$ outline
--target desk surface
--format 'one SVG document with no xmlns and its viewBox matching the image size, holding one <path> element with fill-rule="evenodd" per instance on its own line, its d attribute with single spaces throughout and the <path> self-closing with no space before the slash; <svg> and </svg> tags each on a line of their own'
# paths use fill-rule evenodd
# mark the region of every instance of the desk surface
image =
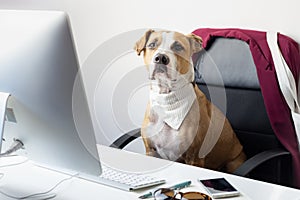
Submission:
<svg viewBox="0 0 300 200">
<path fill-rule="evenodd" d="M 101 162 L 106 164 L 112 167 L 132 172 L 145 173 L 149 175 L 163 177 L 167 180 L 166 184 L 159 187 L 168 186 L 187 180 L 192 180 L 192 186 L 182 190 L 187 191 L 196 191 L 205 192 L 204 188 L 197 182 L 197 178 L 209 178 L 224 177 L 236 187 L 242 194 L 240 197 L 228 198 L 226 200 L 232 199 L 237 200 L 251 199 L 252 200 L 274 200 L 279 199 L 300 200 L 300 190 L 290 188 L 249 179 L 200 168 L 167 161 L 125 151 L 102 146 L 99 146 L 99 151 Z M 0 174 L 3 174 L 2 178 L 0 177 L 0 191 L 18 197 L 46 191 L 54 186 L 63 179 L 68 178 L 68 176 L 60 173 L 42 168 L 35 165 L 29 161 L 21 163 L 27 159 L 23 157 L 9 157 L 0 159 Z M 75 177 L 64 182 L 51 192 L 56 194 L 55 200 L 79 200 L 86 199 L 91 200 L 98 199 L 120 199 L 124 200 L 131 199 L 138 199 L 138 197 L 150 189 L 146 189 L 133 192 L 128 192 L 81 179 Z M 0 200 L 9 200 L 13 199 L 0 194 Z M 20 163 L 19 164 L 7 167 L 1 167 L 6 165 Z"/>
</svg>

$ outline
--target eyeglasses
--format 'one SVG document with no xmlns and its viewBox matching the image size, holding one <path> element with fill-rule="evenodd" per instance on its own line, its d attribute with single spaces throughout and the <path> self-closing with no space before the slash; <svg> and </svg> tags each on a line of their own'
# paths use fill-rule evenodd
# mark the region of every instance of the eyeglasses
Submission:
<svg viewBox="0 0 300 200">
<path fill-rule="evenodd" d="M 184 193 L 180 192 L 176 192 L 175 190 L 168 188 L 160 188 L 154 192 L 154 199 L 157 200 L 211 200 L 213 199 L 209 196 L 203 193 L 197 192 L 188 192 Z"/>
</svg>

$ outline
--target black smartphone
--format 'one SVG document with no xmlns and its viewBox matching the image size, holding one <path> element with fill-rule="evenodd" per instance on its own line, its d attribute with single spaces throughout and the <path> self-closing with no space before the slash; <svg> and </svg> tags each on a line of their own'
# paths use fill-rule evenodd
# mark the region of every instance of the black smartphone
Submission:
<svg viewBox="0 0 300 200">
<path fill-rule="evenodd" d="M 204 179 L 206 180 L 198 179 L 198 180 L 204 187 L 210 195 L 214 198 L 223 198 L 228 197 L 239 196 L 240 194 L 240 192 L 235 189 L 225 178 L 216 178 L 214 179 Z"/>
</svg>

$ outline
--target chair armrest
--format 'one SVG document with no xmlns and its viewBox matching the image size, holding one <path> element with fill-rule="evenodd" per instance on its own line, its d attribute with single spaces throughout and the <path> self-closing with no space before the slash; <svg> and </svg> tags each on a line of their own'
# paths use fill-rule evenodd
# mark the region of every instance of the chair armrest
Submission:
<svg viewBox="0 0 300 200">
<path fill-rule="evenodd" d="M 140 128 L 136 129 L 135 129 L 128 132 L 116 139 L 110 146 L 110 147 L 119 148 L 117 149 L 122 149 L 131 142 L 137 138 L 141 136 Z"/>
<path fill-rule="evenodd" d="M 244 162 L 240 167 L 233 172 L 233 174 L 240 176 L 245 176 L 248 174 L 257 167 L 267 161 L 280 156 L 285 156 L 290 155 L 290 152 L 286 151 L 282 149 L 271 149 L 273 150 L 268 150 L 257 154 Z"/>
</svg>

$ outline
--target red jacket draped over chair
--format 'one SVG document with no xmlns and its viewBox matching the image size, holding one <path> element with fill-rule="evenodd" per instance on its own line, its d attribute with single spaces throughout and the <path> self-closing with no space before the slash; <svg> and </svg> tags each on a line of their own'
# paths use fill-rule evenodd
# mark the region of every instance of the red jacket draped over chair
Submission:
<svg viewBox="0 0 300 200">
<path fill-rule="evenodd" d="M 286 149 L 291 153 L 293 161 L 293 165 L 294 185 L 300 189 L 300 156 L 296 134 L 292 119 L 290 110 L 280 90 L 278 83 L 273 61 L 266 38 L 266 32 L 257 31 L 240 29 L 211 29 L 205 28 L 195 30 L 193 33 L 203 38 L 203 47 L 206 49 L 215 37 L 235 38 L 244 41 L 249 45 L 252 56 L 257 69 L 257 73 L 264 101 L 271 125 L 277 137 Z M 294 76 L 296 83 L 299 81 L 300 65 L 299 45 L 295 41 L 288 37 L 278 33 L 278 43 L 283 56 L 290 69 Z"/>
</svg>

